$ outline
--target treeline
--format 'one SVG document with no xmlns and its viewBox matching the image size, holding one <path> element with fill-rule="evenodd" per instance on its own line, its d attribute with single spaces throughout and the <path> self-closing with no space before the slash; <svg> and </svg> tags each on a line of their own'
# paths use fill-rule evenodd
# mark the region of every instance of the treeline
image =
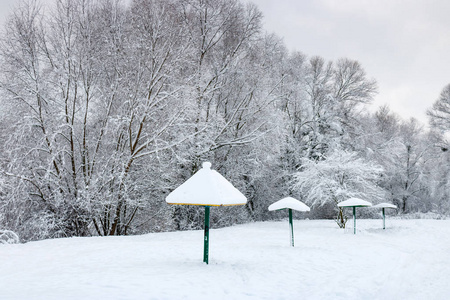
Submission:
<svg viewBox="0 0 450 300">
<path fill-rule="evenodd" d="M 400 212 L 449 212 L 450 157 L 443 133 L 450 128 L 448 106 L 441 113 L 439 105 L 450 98 L 445 92 L 430 112 L 432 130 L 426 130 L 415 120 L 403 121 L 385 106 L 370 114 L 367 109 L 377 91 L 376 80 L 369 79 L 359 62 L 344 58 L 334 62 L 289 51 L 279 37 L 264 32 L 261 13 L 255 5 L 232 0 L 135 0 L 128 4 L 117 1 L 58 0 L 50 7 L 42 8 L 34 1 L 24 3 L 11 15 L 3 31 L 0 48 L 1 123 L 0 228 L 16 231 L 23 240 L 69 236 L 120 235 L 148 232 L 200 228 L 204 211 L 195 207 L 168 207 L 164 200 L 167 194 L 191 176 L 207 160 L 249 198 L 246 207 L 212 209 L 212 224 L 219 226 L 280 217 L 267 211 L 268 205 L 284 196 L 291 195 L 315 207 L 312 217 L 336 217 L 335 203 L 350 195 L 366 195 L 366 200 L 392 202 L 400 207 Z"/>
</svg>

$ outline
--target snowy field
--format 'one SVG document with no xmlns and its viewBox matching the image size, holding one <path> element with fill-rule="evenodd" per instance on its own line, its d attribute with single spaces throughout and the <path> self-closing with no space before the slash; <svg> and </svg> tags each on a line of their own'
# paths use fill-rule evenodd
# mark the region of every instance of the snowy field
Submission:
<svg viewBox="0 0 450 300">
<path fill-rule="evenodd" d="M 357 235 L 353 234 L 352 219 L 347 230 L 338 229 L 333 220 L 310 220 L 294 221 L 295 248 L 289 246 L 288 221 L 246 224 L 210 231 L 210 265 L 202 263 L 203 231 L 157 233 L 139 236 L 75 238 L 48 240 L 15 245 L 0 245 L 0 299 L 450 299 L 450 220 L 396 220 L 386 219 L 386 230 L 382 230 L 382 220 L 357 220 Z"/>
</svg>

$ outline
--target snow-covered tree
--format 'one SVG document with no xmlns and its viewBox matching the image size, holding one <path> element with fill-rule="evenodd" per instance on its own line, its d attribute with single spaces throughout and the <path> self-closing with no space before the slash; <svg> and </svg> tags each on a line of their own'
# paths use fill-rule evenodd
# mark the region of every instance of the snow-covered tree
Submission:
<svg viewBox="0 0 450 300">
<path fill-rule="evenodd" d="M 357 153 L 336 149 L 331 154 L 326 156 L 324 160 L 316 161 L 305 158 L 302 166 L 299 171 L 293 174 L 292 187 L 302 198 L 305 202 L 313 207 L 320 207 L 330 203 L 334 204 L 338 211 L 338 216 L 336 220 L 340 227 L 345 227 L 346 217 L 341 208 L 337 207 L 338 203 L 352 197 L 357 197 L 373 202 L 383 199 L 385 193 L 377 184 L 381 176 L 383 171 L 382 167 L 360 157 L 359 158 Z"/>
<path fill-rule="evenodd" d="M 182 2 L 183 19 L 189 29 L 190 51 L 188 57 L 188 64 L 191 80 L 185 94 L 188 100 L 186 124 L 190 124 L 195 136 L 179 148 L 180 168 L 180 183 L 197 171 L 202 161 L 209 160 L 228 178 L 236 178 L 241 181 L 249 178 L 233 170 L 239 168 L 236 163 L 243 165 L 252 164 L 253 156 L 252 146 L 266 132 L 264 115 L 274 98 L 267 90 L 273 87 L 264 85 L 266 77 L 263 67 L 263 44 L 261 32 L 261 14 L 255 5 L 242 3 L 238 1 L 210 0 L 206 1 L 192 0 Z M 201 212 L 195 207 L 175 207 L 173 216 L 177 224 L 176 228 L 183 228 L 181 220 L 193 220 L 189 226 L 200 226 L 202 222 Z M 250 183 L 243 186 L 243 193 L 247 189 L 251 190 Z M 239 162 L 235 161 L 238 156 Z"/>
<path fill-rule="evenodd" d="M 282 196 L 301 192 L 309 204 L 323 207 L 351 196 L 374 198 L 383 194 L 377 186 L 389 191 L 388 200 L 395 201 L 407 211 L 445 209 L 448 168 L 444 135 L 432 140 L 417 124 L 403 121 L 385 106 L 373 115 L 364 111 L 376 92 L 376 82 L 369 78 L 359 63 L 350 59 L 340 59 L 334 62 L 315 56 L 309 57 L 299 52 L 289 52 L 281 38 L 262 29 L 262 14 L 255 5 L 237 0 L 91 0 L 55 0 L 48 11 L 34 0 L 22 3 L 7 22 L 0 42 L 0 227 L 17 232 L 23 241 L 59 236 L 128 234 L 160 230 L 198 228 L 202 225 L 203 211 L 195 207 L 168 207 L 163 200 L 168 193 L 186 180 L 207 160 L 249 198 L 245 209 L 228 208 L 211 212 L 214 223 L 223 226 L 238 222 L 269 219 L 266 206 Z M 448 130 L 446 102 L 449 90 L 447 86 L 429 114 L 436 132 Z"/>
<path fill-rule="evenodd" d="M 427 197 L 428 176 L 426 168 L 430 158 L 428 154 L 434 146 L 433 142 L 428 141 L 427 137 L 421 124 L 416 120 L 412 119 L 408 122 L 403 122 L 400 127 L 399 135 L 396 141 L 397 149 L 392 153 L 394 158 L 393 164 L 389 167 L 394 176 L 390 177 L 391 192 L 393 196 L 393 202 L 397 204 L 404 214 L 415 207 L 419 208 L 422 201 L 425 201 Z M 413 206 L 411 202 L 416 202 Z"/>
<path fill-rule="evenodd" d="M 157 152 L 169 149 L 187 137 L 169 135 L 169 129 L 175 127 L 184 105 L 178 98 L 182 78 L 178 74 L 183 62 L 183 25 L 171 2 L 136 1 L 128 10 L 116 1 L 58 1 L 52 13 L 44 15 L 36 4 L 25 5 L 10 19 L 2 45 L 1 54 L 3 65 L 1 86 L 8 100 L 18 102 L 17 111 L 23 117 L 12 125 L 18 129 L 11 138 L 11 152 L 8 176 L 22 180 L 25 185 L 20 185 L 27 199 L 37 204 L 35 208 L 39 216 L 47 215 L 54 235 L 89 235 L 94 233 L 102 235 L 127 234 L 138 210 L 149 203 L 133 179 L 143 175 L 141 164 L 150 162 L 145 160 Z"/>
<path fill-rule="evenodd" d="M 448 215 L 450 212 L 450 168 L 448 167 L 450 164 L 450 156 L 449 147 L 450 146 L 446 145 L 439 148 L 440 152 L 436 153 L 436 158 L 431 166 L 432 170 L 431 175 L 432 173 L 433 183 L 431 186 L 431 195 L 433 198 L 433 210 L 439 213 Z"/>
<path fill-rule="evenodd" d="M 449 145 L 450 141 L 450 83 L 443 88 L 443 89 L 438 99 L 434 103 L 431 109 L 427 113 L 429 117 L 432 128 L 439 132 L 438 144 L 436 142 L 437 153 L 434 153 L 434 158 L 432 162 L 434 166 L 432 174 L 434 178 L 434 183 L 432 187 L 434 198 L 436 202 L 435 206 L 439 212 L 450 213 L 450 201 L 449 197 L 450 193 L 450 149 Z"/>
</svg>

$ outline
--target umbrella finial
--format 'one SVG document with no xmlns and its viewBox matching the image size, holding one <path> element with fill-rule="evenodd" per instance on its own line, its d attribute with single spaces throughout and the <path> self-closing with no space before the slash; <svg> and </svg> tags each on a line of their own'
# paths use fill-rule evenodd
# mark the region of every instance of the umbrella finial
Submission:
<svg viewBox="0 0 450 300">
<path fill-rule="evenodd" d="M 204 169 L 210 169 L 212 164 L 209 162 L 203 162 L 202 167 Z"/>
</svg>

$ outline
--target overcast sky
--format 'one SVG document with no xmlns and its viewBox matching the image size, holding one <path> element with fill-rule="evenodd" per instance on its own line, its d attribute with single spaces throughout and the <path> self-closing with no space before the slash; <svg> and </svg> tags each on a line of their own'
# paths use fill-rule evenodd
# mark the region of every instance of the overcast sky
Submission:
<svg viewBox="0 0 450 300">
<path fill-rule="evenodd" d="M 332 61 L 342 57 L 359 60 L 369 76 L 377 80 L 379 87 L 379 91 L 374 104 L 375 108 L 386 103 L 393 110 L 405 118 L 414 117 L 427 123 L 426 111 L 438 97 L 444 86 L 450 82 L 450 1 L 446 0 L 335 0 L 252 0 L 264 14 L 264 26 L 267 31 L 274 32 L 282 37 L 290 50 L 298 50 L 310 56 L 318 55 Z"/>
<path fill-rule="evenodd" d="M 369 76 L 377 80 L 379 87 L 379 93 L 375 99 L 374 108 L 386 103 L 396 112 L 405 118 L 414 117 L 427 123 L 425 112 L 439 96 L 444 86 L 450 82 L 450 0 L 410 0 L 406 1 L 396 0 L 250 0 L 258 6 L 264 15 L 264 28 L 269 32 L 273 32 L 284 38 L 284 42 L 290 50 L 298 50 L 310 56 L 318 55 L 332 61 L 342 57 L 359 60 Z M 0 24 L 19 0 L 0 0 Z"/>
</svg>

